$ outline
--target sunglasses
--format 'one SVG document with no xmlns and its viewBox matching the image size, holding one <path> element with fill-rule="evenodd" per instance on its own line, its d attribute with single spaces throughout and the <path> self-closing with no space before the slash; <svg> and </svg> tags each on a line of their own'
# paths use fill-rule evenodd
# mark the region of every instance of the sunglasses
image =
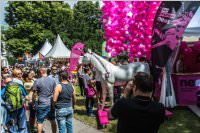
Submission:
<svg viewBox="0 0 200 133">
<path fill-rule="evenodd" d="M 51 69 L 54 70 L 58 70 L 56 69 Z"/>
</svg>

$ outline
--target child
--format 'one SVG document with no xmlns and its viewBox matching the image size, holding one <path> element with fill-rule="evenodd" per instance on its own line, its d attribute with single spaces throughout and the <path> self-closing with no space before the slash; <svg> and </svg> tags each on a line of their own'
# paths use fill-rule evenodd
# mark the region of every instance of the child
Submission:
<svg viewBox="0 0 200 133">
<path fill-rule="evenodd" d="M 91 109 L 93 109 L 94 101 L 94 96 L 88 95 L 88 91 L 89 93 L 88 89 L 94 89 L 93 86 L 93 85 L 95 81 L 93 80 L 92 79 L 89 75 L 91 74 L 91 70 L 89 68 L 85 68 L 84 71 L 85 73 L 83 77 L 85 92 L 87 93 L 86 96 L 86 105 L 87 115 L 91 117 L 92 117 L 96 116 L 93 114 L 93 110 Z"/>
</svg>

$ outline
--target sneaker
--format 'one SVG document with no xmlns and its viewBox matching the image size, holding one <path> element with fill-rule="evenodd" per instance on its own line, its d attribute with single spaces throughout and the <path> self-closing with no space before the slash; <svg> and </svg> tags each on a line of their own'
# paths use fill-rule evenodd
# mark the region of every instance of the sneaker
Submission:
<svg viewBox="0 0 200 133">
<path fill-rule="evenodd" d="M 91 117 L 96 117 L 96 115 L 92 113 L 87 116 Z"/>
</svg>

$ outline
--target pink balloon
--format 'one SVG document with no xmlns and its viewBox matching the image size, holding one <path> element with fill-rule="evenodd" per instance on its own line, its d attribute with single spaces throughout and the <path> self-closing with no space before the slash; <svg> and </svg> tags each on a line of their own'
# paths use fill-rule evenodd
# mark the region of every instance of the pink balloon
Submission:
<svg viewBox="0 0 200 133">
<path fill-rule="evenodd" d="M 129 56 L 135 56 L 139 57 L 144 55 L 143 54 L 147 55 L 150 57 L 152 33 L 153 22 L 156 14 L 156 12 L 161 2 L 141 2 L 135 1 L 127 2 L 121 1 L 123 2 L 116 1 L 118 2 L 110 2 L 106 1 L 108 2 L 104 2 L 104 7 L 103 5 L 102 10 L 103 16 L 102 14 L 101 20 L 105 32 L 104 35 L 107 43 L 106 43 L 108 51 L 111 51 L 112 56 L 114 56 L 125 50 L 129 51 Z M 125 43 L 129 43 L 128 45 Z"/>
</svg>

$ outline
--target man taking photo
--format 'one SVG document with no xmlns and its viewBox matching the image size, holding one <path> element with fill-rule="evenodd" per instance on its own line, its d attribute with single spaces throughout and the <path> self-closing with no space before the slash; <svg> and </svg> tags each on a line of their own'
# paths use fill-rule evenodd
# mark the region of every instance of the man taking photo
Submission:
<svg viewBox="0 0 200 133">
<path fill-rule="evenodd" d="M 116 102 L 109 112 L 109 116 L 112 118 L 118 118 L 118 122 L 117 131 L 119 133 L 157 133 L 158 130 L 160 126 L 164 121 L 165 115 L 165 109 L 163 105 L 152 100 L 153 85 L 153 81 L 152 77 L 145 73 L 141 72 L 140 72 L 138 73 L 137 73 L 133 82 L 133 86 L 131 91 L 132 95 L 130 98 L 123 98 Z"/>
</svg>

